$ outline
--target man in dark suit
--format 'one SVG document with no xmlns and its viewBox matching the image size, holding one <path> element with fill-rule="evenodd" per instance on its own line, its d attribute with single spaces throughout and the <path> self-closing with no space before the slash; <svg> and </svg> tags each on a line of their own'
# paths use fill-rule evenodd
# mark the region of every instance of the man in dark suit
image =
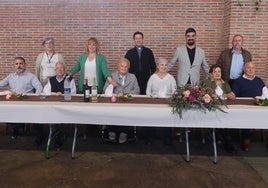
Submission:
<svg viewBox="0 0 268 188">
<path fill-rule="evenodd" d="M 135 47 L 127 51 L 126 55 L 125 56 L 130 62 L 130 66 L 129 73 L 131 73 L 135 75 L 137 79 L 140 89 L 140 94 L 145 95 L 146 91 L 147 83 L 151 75 L 156 71 L 156 67 L 155 60 L 152 50 L 144 46 L 143 45 L 143 33 L 138 31 L 133 34 L 133 38 Z"/>
</svg>

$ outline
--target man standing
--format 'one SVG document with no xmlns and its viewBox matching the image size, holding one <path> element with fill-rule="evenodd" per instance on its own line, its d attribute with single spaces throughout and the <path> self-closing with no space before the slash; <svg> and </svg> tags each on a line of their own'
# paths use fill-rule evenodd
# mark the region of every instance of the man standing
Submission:
<svg viewBox="0 0 268 188">
<path fill-rule="evenodd" d="M 130 62 L 130 66 L 129 73 L 131 73 L 135 75 L 137 79 L 140 89 L 140 94 L 145 95 L 146 91 L 147 83 L 151 75 L 156 71 L 156 67 L 155 60 L 152 50 L 144 46 L 143 45 L 143 33 L 138 31 L 133 34 L 133 38 L 135 47 L 127 51 L 126 55 L 125 56 Z"/>
<path fill-rule="evenodd" d="M 177 48 L 171 61 L 168 67 L 169 72 L 176 62 L 179 65 L 177 75 L 177 82 L 178 86 L 186 85 L 187 84 L 195 84 L 195 85 L 199 84 L 200 80 L 200 71 L 201 67 L 202 67 L 207 77 L 209 76 L 209 67 L 206 61 L 204 52 L 201 48 L 196 46 L 196 32 L 194 28 L 189 28 L 185 31 L 185 35 L 186 45 L 183 45 Z"/>
<path fill-rule="evenodd" d="M 34 93 L 34 91 L 39 94 L 42 92 L 43 88 L 40 82 L 36 76 L 26 70 L 26 63 L 24 58 L 22 57 L 16 57 L 14 60 L 14 66 L 16 71 L 15 72 L 8 75 L 7 77 L 0 81 L 0 88 L 2 87 L 9 86 L 11 92 L 15 92 L 17 94 Z M 25 124 L 17 123 L 18 124 L 12 123 L 13 128 L 12 139 L 14 139 L 19 135 L 18 126 L 22 126 Z"/>
<path fill-rule="evenodd" d="M 249 51 L 246 50 L 242 48 L 243 42 L 243 36 L 239 34 L 237 34 L 233 36 L 232 44 L 232 48 L 222 51 L 216 63 L 217 64 L 221 66 L 222 70 L 222 77 L 224 81 L 228 82 L 232 89 L 232 86 L 234 80 L 241 76 L 242 76 L 245 63 L 252 61 L 252 57 Z"/>
<path fill-rule="evenodd" d="M 252 57 L 249 51 L 246 50 L 242 48 L 243 42 L 243 36 L 239 34 L 237 34 L 233 36 L 232 43 L 232 47 L 233 48 L 222 51 L 216 63 L 220 66 L 221 66 L 222 72 L 222 77 L 224 81 L 228 82 L 231 88 L 232 90 L 233 88 L 233 84 L 236 79 L 243 75 L 243 71 L 245 63 L 252 61 Z M 231 136 L 231 130 L 229 129 L 224 129 L 219 132 L 223 135 L 222 136 L 224 146 L 227 152 L 231 153 L 235 153 L 236 149 L 233 143 Z"/>
</svg>

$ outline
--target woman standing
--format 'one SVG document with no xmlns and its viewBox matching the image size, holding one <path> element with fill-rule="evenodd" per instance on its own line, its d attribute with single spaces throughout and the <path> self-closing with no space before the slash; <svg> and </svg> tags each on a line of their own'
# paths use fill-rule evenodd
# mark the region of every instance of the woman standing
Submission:
<svg viewBox="0 0 268 188">
<path fill-rule="evenodd" d="M 106 80 L 111 84 L 115 86 L 116 82 L 111 78 L 111 74 L 107 66 L 107 62 L 105 57 L 104 56 L 100 54 L 99 47 L 99 43 L 97 39 L 95 38 L 91 38 L 87 40 L 86 53 L 81 54 L 78 59 L 76 64 L 75 64 L 71 70 L 71 74 L 73 75 L 80 71 L 80 74 L 78 82 L 78 90 L 81 94 L 83 92 L 83 88 L 84 80 L 86 77 L 88 80 L 88 85 L 91 86 L 93 85 L 93 81 L 95 78 L 96 84 L 98 87 L 98 93 L 101 94 L 103 90 L 103 87 L 106 81 Z"/>
<path fill-rule="evenodd" d="M 55 46 L 54 39 L 50 37 L 48 37 L 44 39 L 42 43 L 43 46 L 45 51 L 39 54 L 36 60 L 36 75 L 42 84 L 43 88 L 45 86 L 48 81 L 49 78 L 56 75 L 55 68 L 55 66 L 56 62 L 61 61 L 59 62 L 64 62 L 63 57 L 61 54 L 55 52 Z"/>
</svg>

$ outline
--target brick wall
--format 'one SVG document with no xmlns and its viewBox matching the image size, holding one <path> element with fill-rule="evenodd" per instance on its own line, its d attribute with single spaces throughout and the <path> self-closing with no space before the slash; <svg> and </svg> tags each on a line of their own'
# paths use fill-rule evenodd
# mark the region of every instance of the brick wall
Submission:
<svg viewBox="0 0 268 188">
<path fill-rule="evenodd" d="M 237 6 L 237 0 L 194 0 L 190 1 L 184 0 L 157 0 L 153 1 L 149 0 L 97 0 L 93 1 L 89 0 L 49 0 L 45 1 L 41 0 L 0 0 L 0 79 L 4 78 L 7 74 L 13 71 L 13 66 L 12 61 L 15 56 L 24 56 L 28 63 L 28 69 L 33 72 L 37 55 L 43 51 L 41 44 L 44 37 L 51 36 L 55 38 L 57 51 L 63 54 L 69 69 L 74 65 L 78 57 L 85 50 L 85 42 L 88 38 L 93 36 L 98 38 L 101 43 L 101 48 L 102 52 L 107 58 L 111 71 L 114 71 L 116 62 L 119 57 L 124 55 L 127 50 L 133 46 L 132 36 L 133 32 L 140 30 L 145 34 L 144 44 L 152 49 L 156 58 L 161 56 L 171 59 L 177 46 L 185 43 L 184 38 L 184 32 L 187 27 L 194 27 L 197 31 L 198 41 L 198 45 L 205 50 L 209 64 L 214 64 L 221 50 L 225 48 L 230 47 L 232 36 L 237 33 L 243 34 L 245 38 L 244 46 L 252 53 L 254 60 L 258 65 L 257 73 L 268 85 L 268 1 L 264 0 L 260 3 L 259 11 L 255 11 L 254 1 L 250 0 L 241 1 L 243 6 Z"/>
</svg>

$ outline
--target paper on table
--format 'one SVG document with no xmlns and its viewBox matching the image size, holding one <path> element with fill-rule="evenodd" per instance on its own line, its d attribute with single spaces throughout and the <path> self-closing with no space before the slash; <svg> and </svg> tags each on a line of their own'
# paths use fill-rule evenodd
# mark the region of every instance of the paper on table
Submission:
<svg viewBox="0 0 268 188">
<path fill-rule="evenodd" d="M 261 100 L 262 99 L 266 99 L 264 98 L 268 99 L 268 88 L 267 87 L 263 87 L 262 92 Z"/>
<path fill-rule="evenodd" d="M 10 93 L 10 91 L 9 90 L 5 90 L 1 92 L 0 91 L 0 96 L 6 95 Z"/>
<path fill-rule="evenodd" d="M 106 88 L 105 92 L 105 96 L 108 97 L 112 97 L 113 95 L 113 85 L 111 84 Z"/>
</svg>

